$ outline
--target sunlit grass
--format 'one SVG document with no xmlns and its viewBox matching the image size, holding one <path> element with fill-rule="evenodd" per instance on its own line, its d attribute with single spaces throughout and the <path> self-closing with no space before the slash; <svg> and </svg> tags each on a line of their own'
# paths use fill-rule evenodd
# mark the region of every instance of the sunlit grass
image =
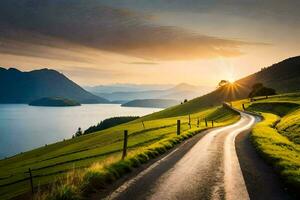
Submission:
<svg viewBox="0 0 300 200">
<path fill-rule="evenodd" d="M 300 139 L 299 141 L 300 133 L 300 93 L 290 93 L 288 94 L 276 95 L 267 97 L 256 97 L 251 103 L 249 99 L 238 100 L 240 101 L 231 102 L 234 107 L 241 110 L 243 109 L 243 103 L 246 109 L 254 112 L 258 112 L 262 113 L 264 120 L 256 125 L 253 129 L 251 137 L 256 148 L 271 165 L 275 168 L 278 173 L 289 186 L 294 191 L 299 191 L 300 187 Z"/>
<path fill-rule="evenodd" d="M 300 146 L 292 142 L 287 138 L 279 133 L 274 127 L 276 123 L 280 118 L 273 114 L 263 113 L 264 121 L 260 122 L 253 128 L 252 135 L 252 139 L 254 144 L 258 150 L 264 157 L 267 161 L 273 165 L 278 172 L 284 179 L 289 186 L 294 189 L 299 191 L 300 187 Z"/>
<path fill-rule="evenodd" d="M 276 127 L 281 134 L 287 137 L 292 141 L 298 144 L 300 144 L 300 109 L 297 109 L 297 110 L 283 117 Z"/>
</svg>

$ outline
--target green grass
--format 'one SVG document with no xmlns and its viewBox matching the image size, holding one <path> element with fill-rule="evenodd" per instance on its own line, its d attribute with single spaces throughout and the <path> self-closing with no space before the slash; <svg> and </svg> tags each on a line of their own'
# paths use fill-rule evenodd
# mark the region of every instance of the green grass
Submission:
<svg viewBox="0 0 300 200">
<path fill-rule="evenodd" d="M 282 118 L 280 122 L 276 125 L 276 127 L 281 134 L 287 137 L 292 141 L 295 143 L 300 144 L 300 109 L 298 109 L 295 111 L 290 113 Z"/>
<path fill-rule="evenodd" d="M 141 120 L 149 120 L 167 118 L 174 117 L 191 114 L 195 114 L 204 111 L 208 112 L 206 111 L 210 110 L 210 108 L 218 106 L 219 106 L 223 101 L 221 97 L 225 94 L 221 93 L 216 97 L 209 94 L 193 99 L 187 102 L 180 105 L 173 106 L 158 112 L 148 115 L 140 119 Z M 218 100 L 217 102 L 214 100 Z M 213 102 L 215 103 L 210 103 Z"/>
<path fill-rule="evenodd" d="M 221 122 L 223 121 L 230 120 L 230 119 L 235 117 L 238 113 L 233 112 L 233 111 L 228 109 L 224 107 L 218 107 L 218 109 L 217 109 L 213 112 L 209 114 L 206 118 L 208 121 L 214 120 L 216 122 Z"/>
<path fill-rule="evenodd" d="M 267 98 L 263 97 L 259 97 L 255 98 L 255 101 L 251 102 L 247 99 L 236 101 L 232 103 L 235 108 L 242 109 L 242 103 L 247 110 L 261 113 L 264 118 L 264 120 L 256 125 L 253 129 L 251 137 L 254 145 L 260 154 L 264 157 L 266 161 L 272 165 L 285 182 L 290 189 L 292 194 L 297 193 L 299 196 L 300 186 L 300 112 L 300 93 L 290 93 L 286 94 L 276 95 Z"/>
<path fill-rule="evenodd" d="M 184 115 L 166 118 L 156 118 L 150 115 L 128 123 L 119 125 L 108 129 L 49 145 L 5 159 L 0 161 L 0 185 L 11 183 L 29 177 L 24 172 L 28 171 L 28 167 L 32 169 L 34 178 L 34 186 L 41 185 L 50 183 L 74 171 L 78 172 L 83 171 L 84 173 L 97 163 L 103 167 L 111 164 L 120 162 L 123 140 L 123 134 L 124 130 L 128 130 L 129 134 L 128 143 L 128 150 L 130 155 L 137 155 L 139 152 L 146 155 L 150 158 L 149 151 L 156 155 L 163 153 L 167 149 L 172 147 L 186 137 L 191 136 L 195 133 L 206 128 L 203 119 L 209 116 L 209 120 L 215 120 L 214 126 L 220 126 L 235 122 L 239 119 L 238 115 L 227 110 L 221 107 L 215 107 L 191 114 L 191 130 L 188 124 L 189 119 L 188 115 Z M 0 186 L 0 199 L 7 199 L 25 192 L 29 190 L 29 181 L 25 181 L 3 187 Z M 176 123 L 177 119 L 181 119 L 181 128 L 183 135 L 179 139 L 176 135 Z M 61 190 L 62 193 L 71 194 L 71 188 L 82 191 L 78 186 L 67 189 L 57 188 L 57 191 Z M 156 146 L 160 147 L 153 152 L 148 149 Z M 196 128 L 197 119 L 201 120 L 200 127 Z M 141 122 L 144 122 L 145 130 Z M 115 180 L 118 176 L 113 175 Z M 114 169 L 109 166 L 108 169 Z M 163 143 L 163 147 L 159 146 Z M 118 174 L 123 174 L 119 171 Z M 109 176 L 112 176 L 110 172 Z"/>
<path fill-rule="evenodd" d="M 290 188 L 297 192 L 300 188 L 300 145 L 296 144 L 291 141 L 286 137 L 280 134 L 274 127 L 280 118 L 280 117 L 273 114 L 267 113 L 263 113 L 264 120 L 256 125 L 253 129 L 252 134 L 252 140 L 254 144 L 257 149 L 266 160 L 272 165 L 285 181 Z"/>
</svg>

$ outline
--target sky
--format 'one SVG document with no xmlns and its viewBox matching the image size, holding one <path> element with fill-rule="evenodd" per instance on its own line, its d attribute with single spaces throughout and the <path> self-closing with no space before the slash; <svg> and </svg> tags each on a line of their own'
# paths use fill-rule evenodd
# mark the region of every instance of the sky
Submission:
<svg viewBox="0 0 300 200">
<path fill-rule="evenodd" d="M 7 68 L 12 67 L 26 71 L 43 68 L 50 68 L 58 70 L 81 85 L 97 85 L 117 83 L 154 84 L 176 84 L 184 82 L 196 85 L 215 86 L 221 79 L 236 80 L 289 57 L 300 55 L 300 13 L 298 9 L 300 5 L 300 1 L 294 0 L 230 0 L 226 1 L 202 0 L 125 0 L 119 1 L 91 0 L 3 0 L 0 3 L 0 66 Z"/>
</svg>

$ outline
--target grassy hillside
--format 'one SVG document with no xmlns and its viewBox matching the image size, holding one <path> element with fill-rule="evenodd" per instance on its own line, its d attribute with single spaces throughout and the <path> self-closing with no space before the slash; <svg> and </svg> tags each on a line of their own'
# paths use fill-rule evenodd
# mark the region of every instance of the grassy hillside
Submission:
<svg viewBox="0 0 300 200">
<path fill-rule="evenodd" d="M 138 99 L 136 100 L 130 101 L 126 103 L 122 104 L 122 106 L 127 107 L 144 107 L 161 108 L 165 108 L 176 105 L 176 104 L 180 104 L 180 102 L 176 100 L 168 99 Z"/>
<path fill-rule="evenodd" d="M 108 129 L 49 145 L 5 159 L 0 161 L 0 198 L 5 199 L 20 194 L 29 190 L 29 180 L 17 182 L 28 177 L 25 173 L 30 167 L 33 173 L 35 186 L 51 182 L 59 177 L 64 176 L 74 170 L 77 171 L 83 170 L 85 172 L 92 164 L 97 163 L 103 167 L 105 163 L 110 163 L 119 162 L 121 155 L 123 140 L 123 134 L 124 130 L 128 130 L 129 134 L 128 143 L 128 150 L 130 155 L 146 151 L 147 147 L 161 145 L 162 140 L 166 142 L 168 149 L 183 139 L 191 136 L 201 130 L 206 128 L 203 119 L 208 117 L 211 120 L 215 120 L 214 126 L 219 126 L 231 123 L 239 119 L 238 115 L 221 107 L 215 107 L 191 114 L 191 129 L 188 124 L 189 119 L 188 115 L 182 115 L 178 117 L 173 117 L 160 119 L 156 119 L 154 114 L 146 117 L 151 119 L 142 118 L 143 124 L 140 119 L 124 124 L 119 125 Z M 176 123 L 177 119 L 181 120 L 181 129 L 184 136 L 178 138 L 176 135 Z M 196 127 L 197 119 L 201 120 L 200 127 Z M 165 144 L 158 149 L 166 149 Z M 159 155 L 159 150 L 155 150 L 155 155 Z M 164 111 L 165 115 L 168 116 L 168 111 Z M 187 110 L 182 113 L 188 113 Z"/>
<path fill-rule="evenodd" d="M 247 97 L 251 90 L 252 85 L 256 83 L 263 83 L 264 86 L 268 87 L 273 88 L 279 93 L 283 93 L 296 92 L 300 91 L 300 56 L 289 58 L 273 65 L 268 67 L 263 68 L 258 72 L 248 76 L 236 81 L 237 89 L 232 91 L 232 97 L 235 99 L 247 98 Z"/>
<path fill-rule="evenodd" d="M 300 144 L 300 109 L 298 109 L 294 111 L 283 117 L 280 122 L 276 125 L 276 127 L 280 133 L 288 138 L 295 143 Z"/>
<path fill-rule="evenodd" d="M 195 113 L 201 111 L 210 107 L 221 105 L 225 101 L 229 102 L 234 100 L 243 99 L 247 98 L 253 84 L 259 82 L 263 83 L 265 86 L 270 87 L 276 89 L 278 93 L 289 92 L 295 92 L 300 91 L 300 56 L 296 57 L 290 58 L 279 63 L 273 65 L 261 71 L 241 79 L 237 81 L 233 84 L 228 84 L 222 87 L 217 88 L 216 90 L 212 92 L 197 98 L 193 99 L 182 105 L 174 106 L 159 112 L 146 116 L 142 120 L 149 120 L 162 118 L 179 116 L 184 115 L 191 113 Z M 271 98 L 267 101 L 277 101 L 279 98 L 279 101 L 288 101 L 282 97 L 284 96 L 278 95 L 271 99 Z M 300 94 L 300 93 L 295 93 L 291 94 L 284 94 L 287 95 L 294 95 L 292 99 L 298 99 Z M 290 96 L 287 97 L 291 100 Z M 274 98 L 278 96 L 278 99 Z M 241 105 L 239 102 L 237 105 Z"/>
<path fill-rule="evenodd" d="M 300 161 L 299 157 L 300 153 L 300 142 L 299 138 L 300 134 L 300 93 L 291 93 L 289 94 L 277 95 L 269 97 L 268 99 L 259 97 L 253 102 L 249 102 L 249 100 L 241 100 L 233 103 L 234 106 L 241 109 L 243 103 L 247 110 L 261 113 L 264 118 L 264 120 L 256 125 L 253 129 L 252 134 L 252 140 L 259 153 L 264 157 L 267 162 L 271 164 L 292 191 L 291 193 L 296 193 L 300 195 L 299 191 L 300 187 Z"/>
<path fill-rule="evenodd" d="M 253 142 L 256 147 L 266 160 L 272 165 L 278 173 L 285 181 L 292 190 L 299 194 L 300 184 L 300 145 L 293 142 L 283 135 L 279 133 L 277 129 L 274 127 L 280 118 L 273 114 L 267 113 L 263 113 L 264 121 L 256 125 L 253 130 L 252 135 Z"/>
<path fill-rule="evenodd" d="M 194 99 L 186 103 L 182 106 L 175 106 L 166 110 L 159 112 L 154 115 L 151 115 L 151 117 L 146 117 L 146 119 L 156 118 L 171 117 L 183 115 L 189 113 L 194 113 L 209 107 L 214 106 L 220 105 L 223 101 L 230 101 L 247 98 L 253 84 L 259 82 L 263 83 L 265 86 L 273 88 L 279 93 L 300 91 L 300 56 L 296 57 L 290 58 L 279 63 L 273 65 L 261 71 L 236 81 L 234 84 L 229 84 L 219 88 L 212 92 L 203 96 Z M 299 93 L 296 93 L 296 99 Z M 284 101 L 282 98 L 280 101 Z M 277 99 L 272 99 L 275 101 Z"/>
<path fill-rule="evenodd" d="M 279 93 L 295 92 L 300 90 L 300 56 L 295 57 L 289 58 L 271 66 L 266 68 L 264 68 L 259 72 L 253 74 L 237 81 L 237 83 L 246 88 L 251 87 L 254 83 L 259 82 L 263 83 L 265 86 L 270 87 L 276 89 Z"/>
</svg>

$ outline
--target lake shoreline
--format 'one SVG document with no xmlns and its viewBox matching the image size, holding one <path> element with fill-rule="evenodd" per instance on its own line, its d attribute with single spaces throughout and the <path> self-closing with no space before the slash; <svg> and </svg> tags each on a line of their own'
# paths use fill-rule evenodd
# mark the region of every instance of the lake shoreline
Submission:
<svg viewBox="0 0 300 200">
<path fill-rule="evenodd" d="M 121 107 L 121 104 L 82 104 L 81 106 L 59 107 L 30 106 L 26 104 L 0 104 L 0 128 L 1 132 L 0 139 L 0 159 L 17 155 L 21 152 L 30 151 L 30 150 L 61 141 L 65 139 L 70 139 L 79 127 L 86 129 L 93 125 L 95 125 L 106 118 L 120 116 L 143 116 L 160 110 L 162 109 L 150 108 Z"/>
</svg>

